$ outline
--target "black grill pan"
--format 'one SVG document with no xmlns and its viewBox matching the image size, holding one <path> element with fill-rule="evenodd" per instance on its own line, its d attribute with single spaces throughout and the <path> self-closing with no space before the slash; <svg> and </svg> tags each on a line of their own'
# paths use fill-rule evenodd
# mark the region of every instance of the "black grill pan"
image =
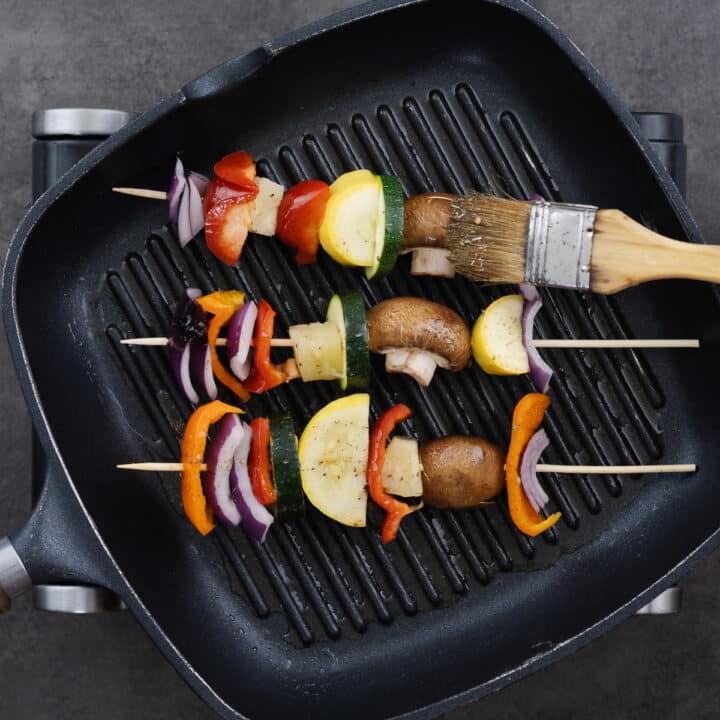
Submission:
<svg viewBox="0 0 720 720">
<path fill-rule="evenodd" d="M 165 186 L 177 150 L 189 167 L 208 172 L 215 158 L 240 146 L 252 150 L 261 173 L 289 185 L 307 176 L 329 180 L 342 171 L 361 166 L 400 176 L 406 192 L 480 190 L 618 207 L 667 235 L 702 241 L 680 195 L 632 119 L 577 49 L 543 17 L 520 0 L 374 2 L 314 25 L 240 57 L 193 81 L 87 156 L 34 205 L 12 241 L 4 273 L 4 318 L 18 374 L 52 471 L 27 526 L 11 539 L 34 582 L 90 582 L 116 591 L 188 682 L 223 717 L 426 717 L 474 699 L 564 655 L 629 615 L 717 544 L 720 508 L 715 462 L 720 406 L 717 299 L 710 286 L 677 281 L 652 284 L 608 298 L 549 291 L 537 328 L 542 337 L 700 337 L 703 351 L 547 353 L 557 370 L 546 427 L 552 441 L 547 460 L 572 463 L 697 462 L 701 470 L 690 478 L 548 477 L 547 487 L 564 520 L 535 541 L 514 531 L 505 503 L 468 513 L 426 510 L 409 518 L 396 544 L 381 546 L 374 514 L 366 530 L 348 530 L 311 511 L 304 520 L 276 524 L 263 547 L 224 529 L 201 539 L 182 516 L 176 478 L 121 474 L 113 468 L 120 461 L 177 458 L 179 437 L 190 409 L 176 390 L 161 350 L 120 347 L 122 336 L 166 334 L 171 304 L 183 287 L 242 288 L 277 307 L 280 326 L 320 318 L 332 291 L 358 288 L 369 303 L 398 294 L 422 295 L 455 307 L 468 322 L 507 288 L 485 288 L 467 282 L 412 279 L 405 258 L 387 280 L 371 283 L 323 258 L 318 266 L 298 268 L 278 241 L 253 239 L 236 271 L 219 265 L 198 240 L 182 252 L 168 229 L 164 205 L 113 195 L 111 185 Z M 402 400 L 415 410 L 405 430 L 423 439 L 447 433 L 473 433 L 506 444 L 513 403 L 530 388 L 525 378 L 489 378 L 474 368 L 457 375 L 440 372 L 427 392 L 403 377 L 389 379 L 376 361 L 372 393 L 374 413 Z M 250 401 L 251 414 L 292 410 L 299 427 L 337 392 L 328 385 L 292 385 Z"/>
</svg>

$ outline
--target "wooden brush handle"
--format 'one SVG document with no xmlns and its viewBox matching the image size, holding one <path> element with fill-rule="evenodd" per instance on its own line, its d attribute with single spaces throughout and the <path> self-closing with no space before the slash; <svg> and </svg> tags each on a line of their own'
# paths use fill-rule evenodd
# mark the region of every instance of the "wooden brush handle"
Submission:
<svg viewBox="0 0 720 720">
<path fill-rule="evenodd" d="M 591 261 L 591 290 L 603 294 L 609 294 L 651 280 L 674 278 L 691 279 L 720 283 L 720 246 L 698 244 L 673 240 L 650 230 L 618 210 L 599 210 L 594 227 Z"/>
</svg>

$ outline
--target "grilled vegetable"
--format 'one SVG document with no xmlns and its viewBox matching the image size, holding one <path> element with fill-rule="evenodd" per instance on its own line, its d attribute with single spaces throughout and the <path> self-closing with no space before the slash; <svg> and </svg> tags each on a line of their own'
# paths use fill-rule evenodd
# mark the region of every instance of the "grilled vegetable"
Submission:
<svg viewBox="0 0 720 720">
<path fill-rule="evenodd" d="M 249 397 L 248 390 L 227 370 L 221 362 L 218 355 L 216 345 L 220 331 L 230 320 L 244 302 L 244 293 L 234 290 L 220 291 L 199 297 L 196 302 L 207 312 L 214 315 L 208 327 L 208 342 L 211 353 L 213 370 L 218 380 L 231 390 L 241 399 L 245 402 Z"/>
<path fill-rule="evenodd" d="M 204 226 L 204 214 L 202 197 L 206 190 L 209 180 L 205 176 L 191 171 L 186 173 L 179 157 L 178 156 L 168 191 L 168 208 L 170 222 L 176 227 L 181 248 L 187 245 L 194 236 L 201 231 Z"/>
<path fill-rule="evenodd" d="M 540 516 L 533 507 L 522 487 L 520 475 L 520 467 L 522 455 L 535 431 L 542 421 L 545 412 L 551 401 L 545 394 L 532 393 L 524 396 L 517 404 L 513 413 L 511 437 L 506 459 L 505 470 L 506 487 L 510 512 L 513 521 L 519 530 L 525 534 L 534 537 L 552 527 L 562 514 L 558 511 L 546 519 Z"/>
<path fill-rule="evenodd" d="M 522 295 L 506 295 L 496 300 L 487 307 L 475 322 L 472 332 L 472 348 L 474 359 L 486 373 L 498 375 L 515 375 L 524 374 L 529 371 L 528 354 L 523 343 L 521 321 L 524 305 Z"/>
<path fill-rule="evenodd" d="M 229 365 L 234 375 L 241 381 L 246 380 L 251 370 L 251 357 L 250 353 L 253 335 L 258 312 L 255 302 L 249 302 L 242 305 L 233 315 L 228 325 L 227 338 L 227 349 Z"/>
<path fill-rule="evenodd" d="M 190 350 L 190 374 L 194 381 L 195 385 L 206 398 L 210 400 L 216 399 L 217 395 L 217 386 L 215 382 L 212 364 L 212 354 L 207 339 L 202 339 L 198 338 L 190 341 L 188 346 Z"/>
<path fill-rule="evenodd" d="M 213 511 L 206 501 L 200 474 L 200 469 L 203 459 L 210 425 L 219 421 L 228 413 L 242 413 L 241 409 L 216 400 L 197 408 L 188 420 L 181 444 L 181 459 L 183 464 L 182 479 L 182 498 L 185 514 L 196 529 L 204 536 L 214 528 Z"/>
<path fill-rule="evenodd" d="M 251 422 L 252 438 L 248 463 L 249 470 L 253 493 L 263 505 L 274 505 L 277 501 L 277 493 L 272 479 L 269 447 L 270 439 L 269 419 L 260 417 L 255 419 Z"/>
<path fill-rule="evenodd" d="M 480 505 L 492 499 L 502 491 L 504 482 L 503 468 L 505 459 L 504 454 L 497 446 L 481 438 L 461 436 L 450 436 L 429 441 L 420 447 L 420 461 L 422 465 L 422 485 L 424 502 L 428 505 L 439 508 L 466 508 Z"/>
<path fill-rule="evenodd" d="M 330 191 L 328 184 L 318 180 L 305 180 L 290 188 L 281 200 L 277 215 L 277 235 L 282 242 L 297 249 L 296 261 L 302 265 L 316 262 L 319 242 L 319 230 L 324 218 Z"/>
<path fill-rule="evenodd" d="M 237 264 L 246 240 L 255 208 L 253 199 L 257 194 L 257 186 L 253 183 L 253 190 L 238 187 L 215 177 L 210 182 L 203 201 L 203 207 L 205 214 L 205 237 L 208 248 L 219 260 L 228 265 L 233 266 Z"/>
<path fill-rule="evenodd" d="M 538 392 L 545 393 L 549 386 L 553 371 L 549 364 L 544 360 L 536 348 L 533 339 L 534 321 L 535 317 L 542 306 L 542 301 L 537 289 L 533 286 L 528 284 L 521 284 L 518 288 L 524 300 L 521 321 L 523 342 L 528 358 L 530 378 Z"/>
<path fill-rule="evenodd" d="M 386 511 L 386 516 L 380 533 L 384 544 L 396 539 L 401 520 L 420 506 L 413 507 L 396 499 L 386 492 L 383 486 L 382 471 L 384 465 L 387 439 L 397 423 L 407 419 L 411 413 L 410 409 L 401 403 L 392 407 L 380 416 L 372 431 L 369 447 L 369 454 L 367 462 L 367 479 L 368 489 L 374 502 Z"/>
<path fill-rule="evenodd" d="M 534 510 L 539 513 L 547 503 L 549 498 L 537 479 L 536 467 L 538 459 L 549 445 L 549 440 L 544 430 L 540 429 L 536 431 L 527 444 L 523 453 L 520 468 L 520 479 L 523 490 Z"/>
<path fill-rule="evenodd" d="M 379 176 L 381 191 L 379 195 L 379 206 L 376 224 L 376 234 L 374 256 L 374 261 L 371 267 L 365 270 L 366 275 L 369 279 L 387 275 L 394 267 L 401 249 L 403 241 L 403 208 L 404 202 L 402 189 L 399 179 L 393 176 Z"/>
<path fill-rule="evenodd" d="M 256 168 L 251 156 L 245 150 L 241 150 L 228 154 L 215 163 L 213 170 L 214 174 L 220 179 L 236 188 L 237 190 L 246 192 L 250 199 L 256 197 L 259 191 L 255 181 L 256 177 Z"/>
<path fill-rule="evenodd" d="M 381 186 L 376 176 L 366 170 L 357 170 L 340 176 L 330 187 L 330 192 L 325 214 L 319 232 L 320 243 L 325 251 L 337 262 L 344 265 L 371 267 L 375 259 L 375 244 Z"/>
<path fill-rule="evenodd" d="M 447 231 L 450 218 L 453 212 L 453 204 L 457 196 L 443 193 L 425 193 L 408 198 L 404 204 L 404 229 L 403 250 L 411 250 L 421 247 L 432 247 L 447 248 Z"/>
<path fill-rule="evenodd" d="M 231 494 L 230 481 L 230 474 L 233 464 L 235 455 L 245 435 L 244 430 L 245 424 L 240 421 L 237 415 L 229 414 L 223 418 L 215 435 L 210 443 L 207 455 L 207 470 L 204 476 L 204 483 L 205 493 L 215 514 L 221 523 L 229 527 L 235 527 L 240 523 L 241 517 L 240 512 Z"/>
<path fill-rule="evenodd" d="M 276 505 L 277 517 L 282 518 L 304 513 L 305 508 L 299 461 L 298 444 L 293 421 L 290 413 L 269 419 L 270 441 L 270 452 L 273 476 L 277 498 Z"/>
<path fill-rule="evenodd" d="M 258 312 L 255 324 L 253 359 L 252 369 L 245 385 L 249 391 L 255 393 L 261 393 L 271 389 L 285 382 L 287 378 L 286 374 L 277 366 L 272 363 L 270 359 L 271 342 L 273 334 L 275 313 L 271 306 L 263 299 L 258 305 Z"/>
<path fill-rule="evenodd" d="M 344 355 L 344 361 L 339 380 L 341 389 L 366 389 L 370 381 L 370 367 L 368 333 L 365 308 L 362 298 L 358 293 L 354 292 L 343 295 L 333 295 L 329 303 L 327 311 L 327 321 L 336 325 L 340 334 Z"/>
<path fill-rule="evenodd" d="M 396 436 L 391 440 L 386 449 L 385 460 L 382 469 L 382 485 L 386 492 L 401 497 L 418 498 L 423 496 L 422 470 L 417 440 Z"/>
<path fill-rule="evenodd" d="M 252 441 L 252 429 L 246 424 L 239 420 L 242 432 L 241 438 L 233 458 L 233 462 L 229 480 L 233 500 L 236 504 L 240 514 L 242 526 L 249 535 L 260 542 L 264 542 L 269 528 L 275 519 L 253 494 L 248 468 L 248 456 Z"/>
<path fill-rule="evenodd" d="M 306 382 L 318 380 L 340 380 L 345 377 L 345 355 L 343 339 L 339 328 L 335 322 L 319 322 L 290 326 L 288 332 L 293 343 L 294 355 L 302 380 Z"/>
<path fill-rule="evenodd" d="M 204 377 L 198 377 L 191 367 L 192 344 L 197 343 L 206 344 L 207 330 L 207 320 L 205 311 L 199 306 L 196 300 L 201 294 L 201 290 L 194 288 L 188 288 L 177 300 L 171 323 L 171 330 L 168 345 L 168 356 L 177 381 L 189 401 L 194 404 L 200 400 L 194 381 L 198 381 L 201 388 Z"/>
<path fill-rule="evenodd" d="M 388 372 L 399 372 L 407 374 L 426 387 L 430 382 L 437 366 L 456 371 L 466 367 L 470 358 L 470 336 L 466 325 L 457 313 L 442 305 L 418 298 L 401 297 L 381 302 L 366 312 L 370 350 L 386 355 L 386 368 Z"/>
<path fill-rule="evenodd" d="M 284 186 L 262 177 L 254 179 L 259 191 L 255 201 L 255 207 L 250 219 L 250 231 L 260 235 L 271 237 L 276 234 L 279 207 L 282 201 L 284 192 Z"/>
<path fill-rule="evenodd" d="M 355 527 L 364 527 L 366 523 L 367 496 L 366 475 L 368 460 L 368 432 L 369 398 L 368 394 L 355 394 L 338 399 L 325 406 L 312 417 L 301 436 L 298 449 L 303 489 L 309 501 L 323 514 L 343 524 Z"/>
</svg>

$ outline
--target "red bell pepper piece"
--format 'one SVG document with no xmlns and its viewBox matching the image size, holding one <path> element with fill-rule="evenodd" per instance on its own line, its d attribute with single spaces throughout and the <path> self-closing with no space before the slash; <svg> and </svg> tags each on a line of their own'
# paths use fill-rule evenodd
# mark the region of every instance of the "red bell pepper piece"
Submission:
<svg viewBox="0 0 720 720">
<path fill-rule="evenodd" d="M 368 487 L 371 497 L 375 503 L 386 511 L 386 515 L 382 528 L 381 535 L 384 543 L 388 543 L 395 539 L 402 519 L 416 509 L 398 500 L 384 490 L 382 479 L 382 469 L 384 464 L 386 444 L 389 436 L 397 423 L 401 422 L 410 416 L 411 412 L 405 404 L 397 404 L 382 414 L 374 426 L 370 438 L 367 473 Z"/>
<path fill-rule="evenodd" d="M 261 300 L 258 304 L 258 310 L 253 341 L 253 366 L 250 374 L 245 382 L 245 386 L 251 393 L 262 393 L 284 383 L 288 375 L 270 361 L 271 341 L 273 336 L 275 312 L 266 300 Z"/>
<path fill-rule="evenodd" d="M 248 462 L 248 466 L 253 492 L 256 498 L 265 506 L 275 504 L 277 500 L 277 495 L 272 477 L 270 456 L 269 452 L 270 428 L 268 418 L 254 418 L 250 425 L 252 432 L 252 438 Z"/>
<path fill-rule="evenodd" d="M 240 408 L 216 400 L 199 407 L 194 411 L 188 420 L 181 444 L 181 457 L 183 465 L 182 478 L 182 501 L 186 516 L 198 531 L 204 536 L 214 528 L 213 510 L 207 503 L 204 493 L 200 474 L 210 425 L 217 422 L 227 413 L 243 413 Z"/>
<path fill-rule="evenodd" d="M 305 180 L 291 187 L 284 195 L 278 209 L 276 235 L 284 243 L 298 250 L 296 261 L 300 265 L 316 262 L 319 243 L 319 229 L 324 217 L 329 195 L 329 185 L 319 180 Z"/>
<path fill-rule="evenodd" d="M 258 189 L 255 182 L 256 172 L 255 164 L 251 156 L 244 149 L 225 156 L 215 164 L 213 169 L 216 176 L 240 190 L 246 190 L 252 193 L 251 199 L 257 195 Z"/>
</svg>

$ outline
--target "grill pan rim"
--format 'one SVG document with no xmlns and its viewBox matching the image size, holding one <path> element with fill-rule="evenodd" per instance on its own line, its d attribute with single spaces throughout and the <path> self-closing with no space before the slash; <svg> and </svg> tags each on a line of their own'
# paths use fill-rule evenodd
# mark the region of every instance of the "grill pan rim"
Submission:
<svg viewBox="0 0 720 720">
<path fill-rule="evenodd" d="M 61 463 L 30 368 L 22 338 L 16 304 L 16 287 L 17 271 L 24 247 L 37 224 L 51 205 L 100 162 L 146 128 L 182 104 L 202 99 L 200 80 L 210 77 L 216 80 L 221 65 L 166 99 L 90 153 L 34 204 L 21 223 L 10 244 L 3 273 L 3 313 L 8 341 L 21 386 L 33 421 L 47 455 Z M 687 571 L 691 565 L 720 544 L 720 528 L 665 575 L 632 600 L 589 628 L 550 650 L 544 652 L 518 667 L 467 691 L 402 716 L 408 718 L 429 717 L 480 697 L 536 670 L 575 650 L 620 622 Z M 618 119 L 641 151 L 689 239 L 700 243 L 702 239 L 682 197 L 629 112 L 607 86 L 591 64 L 554 24 L 521 0 L 484 0 L 486 4 L 502 6 L 530 20 L 555 42 L 577 69 L 579 69 Z M 64 477 L 61 491 L 76 499 L 83 520 L 94 533 L 98 542 L 97 548 L 84 548 L 84 554 L 103 555 L 112 573 L 104 578 L 106 585 L 120 592 L 130 608 L 165 655 L 205 701 L 225 718 L 243 717 L 220 698 L 187 662 L 141 602 L 104 545 L 66 469 L 59 465 L 59 475 Z M 258 51 L 269 58 L 324 33 L 342 29 L 352 23 L 380 13 L 430 2 L 434 0 L 384 0 L 363 5 L 327 18 L 298 30 L 230 62 L 238 65 Z M 28 528 L 35 526 L 38 514 L 48 510 L 44 504 L 39 504 L 27 526 L 16 538 L 19 549 L 30 542 Z"/>
</svg>

